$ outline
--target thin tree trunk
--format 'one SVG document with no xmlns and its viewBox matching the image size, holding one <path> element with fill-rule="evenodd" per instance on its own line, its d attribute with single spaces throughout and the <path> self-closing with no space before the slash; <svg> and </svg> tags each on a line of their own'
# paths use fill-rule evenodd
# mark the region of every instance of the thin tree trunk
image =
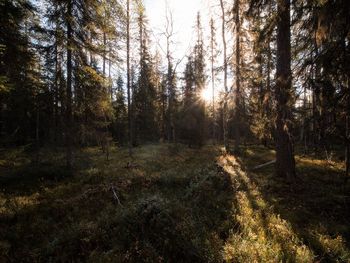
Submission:
<svg viewBox="0 0 350 263">
<path fill-rule="evenodd" d="M 109 83 L 110 87 L 109 87 L 111 102 L 113 102 L 113 83 L 111 77 L 111 69 L 112 65 L 110 64 L 112 64 L 111 59 L 111 44 L 109 44 L 109 51 L 108 68 L 108 75 Z"/>
<path fill-rule="evenodd" d="M 235 101 L 235 114 L 234 118 L 235 120 L 234 125 L 235 142 L 234 147 L 234 151 L 235 153 L 239 153 L 240 149 L 239 150 L 240 144 L 240 116 L 242 108 L 241 107 L 241 96 L 240 75 L 240 55 L 241 57 L 240 50 L 240 13 L 239 15 L 240 4 L 239 0 L 236 0 L 235 3 L 235 17 L 236 39 L 236 76 L 235 81 L 236 83 Z"/>
<path fill-rule="evenodd" d="M 270 107 L 271 91 L 271 62 L 272 58 L 270 42 L 271 42 L 270 38 L 268 38 L 268 42 L 267 53 L 268 51 L 267 58 L 267 76 L 266 91 L 264 101 L 265 114 L 269 117 L 271 112 L 270 113 L 271 105 Z"/>
<path fill-rule="evenodd" d="M 166 97 L 165 92 L 164 85 L 162 85 L 162 93 L 161 97 L 162 103 L 162 133 L 161 131 L 162 142 L 164 142 L 166 137 Z"/>
<path fill-rule="evenodd" d="M 343 43 L 343 47 L 346 67 L 347 67 L 347 94 L 346 106 L 347 104 L 346 111 L 346 124 L 345 131 L 346 147 L 345 154 L 346 152 L 345 163 L 345 177 L 346 183 L 349 179 L 350 167 L 350 83 L 349 60 L 349 56 L 346 56 L 347 53 L 348 55 L 350 51 L 350 47 L 349 43 L 346 42 L 347 32 L 344 32 Z M 349 16 L 346 19 L 346 24 L 349 24 L 350 20 Z M 350 11 L 349 9 L 348 7 L 348 11 Z"/>
<path fill-rule="evenodd" d="M 210 41 L 211 41 L 210 45 L 211 49 L 211 74 L 212 94 L 212 99 L 213 125 L 213 132 L 212 137 L 214 145 L 216 141 L 216 122 L 215 103 L 215 83 L 214 64 L 214 43 L 215 39 L 214 30 L 214 22 L 212 17 L 210 21 L 211 36 Z"/>
<path fill-rule="evenodd" d="M 58 51 L 58 38 L 57 29 L 56 27 L 55 42 L 55 72 L 54 89 L 53 108 L 53 117 L 54 129 L 54 133 L 53 137 L 54 147 L 58 146 L 57 145 L 58 129 L 58 110 L 59 90 L 59 70 Z"/>
<path fill-rule="evenodd" d="M 270 120 L 271 114 L 271 63 L 271 56 L 272 58 L 271 50 L 270 41 L 271 43 L 270 36 L 267 41 L 267 61 L 266 63 L 267 73 L 266 89 L 264 93 L 263 104 L 263 109 L 264 115 L 266 120 Z M 270 126 L 269 121 L 267 121 L 267 127 L 264 128 L 264 146 L 268 145 L 269 134 L 271 125 Z"/>
<path fill-rule="evenodd" d="M 107 33 L 103 32 L 103 77 L 105 77 L 106 69 L 106 45 L 107 41 L 106 38 L 106 34 Z"/>
<path fill-rule="evenodd" d="M 132 122 L 131 117 L 132 119 L 131 110 L 131 103 L 130 84 L 130 0 L 127 0 L 127 90 L 128 110 L 128 145 L 129 155 L 131 158 L 132 154 L 132 126 L 131 124 Z"/>
<path fill-rule="evenodd" d="M 40 139 L 39 135 L 40 121 L 40 109 L 39 104 L 37 101 L 36 118 L 36 132 L 35 130 L 36 137 L 35 141 L 36 147 L 36 152 L 35 163 L 37 164 L 39 163 L 40 155 Z"/>
<path fill-rule="evenodd" d="M 167 85 L 169 97 L 168 98 L 168 140 L 171 142 L 176 142 L 175 131 L 173 116 L 173 102 L 174 98 L 173 81 L 173 73 L 171 61 L 170 46 L 170 40 L 168 36 L 167 41 L 167 64 L 168 62 L 167 71 Z"/>
<path fill-rule="evenodd" d="M 72 26 L 70 20 L 72 16 L 72 3 L 70 0 L 68 3 L 68 13 L 69 17 L 67 23 L 67 76 L 66 99 L 66 126 L 65 124 L 66 130 L 66 164 L 68 168 L 71 168 L 73 159 L 72 152 L 72 141 L 73 143 L 72 136 Z"/>
<path fill-rule="evenodd" d="M 345 158 L 346 170 L 345 174 L 346 176 L 346 180 L 349 180 L 350 166 L 350 76 L 348 76 L 347 82 L 347 102 L 346 121 L 346 132 L 345 130 L 346 138 L 346 160 Z"/>
<path fill-rule="evenodd" d="M 277 7 L 278 20 L 277 29 L 277 56 L 276 79 L 276 86 L 275 93 L 277 105 L 277 115 L 275 124 L 276 126 L 275 134 L 276 146 L 276 172 L 279 176 L 283 176 L 290 182 L 294 180 L 296 175 L 295 168 L 294 150 L 293 147 L 292 136 L 290 132 L 291 112 L 290 106 L 292 77 L 291 72 L 291 46 L 290 39 L 291 41 L 290 22 L 290 0 L 279 0 Z"/>
<path fill-rule="evenodd" d="M 228 96 L 227 75 L 227 66 L 228 68 L 227 61 L 227 46 L 225 32 L 225 11 L 224 7 L 223 0 L 220 0 L 220 3 L 222 15 L 222 32 L 223 50 L 224 62 L 223 60 L 224 66 L 224 89 L 225 95 L 224 93 L 223 110 L 223 138 L 225 150 L 227 153 L 229 150 L 229 143 L 228 139 L 227 120 L 228 111 L 227 100 Z"/>
</svg>

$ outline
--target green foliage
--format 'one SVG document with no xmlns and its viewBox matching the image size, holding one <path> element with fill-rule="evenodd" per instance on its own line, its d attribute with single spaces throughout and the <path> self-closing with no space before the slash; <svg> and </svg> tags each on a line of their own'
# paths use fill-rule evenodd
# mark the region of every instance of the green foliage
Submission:
<svg viewBox="0 0 350 263">
<path fill-rule="evenodd" d="M 121 76 L 119 76 L 117 82 L 117 86 L 115 96 L 116 94 L 116 98 L 113 104 L 114 116 L 114 120 L 112 123 L 112 133 L 115 140 L 120 144 L 121 144 L 126 141 L 127 123 L 127 112 L 125 100 L 124 84 L 123 80 Z"/>
<path fill-rule="evenodd" d="M 0 120 L 2 124 L 1 129 L 2 136 L 6 136 L 7 142 L 24 144 L 28 142 L 28 138 L 33 126 L 35 126 L 35 116 L 38 92 L 42 92 L 41 77 L 38 69 L 39 63 L 33 48 L 29 35 L 25 33 L 29 27 L 33 25 L 33 21 L 35 16 L 34 9 L 29 1 L 9 1 L 5 0 L 0 2 L 0 10 L 1 14 L 0 23 L 0 32 L 1 30 L 0 42 Z"/>
<path fill-rule="evenodd" d="M 157 97 L 156 82 L 157 74 L 150 54 L 148 45 L 149 41 L 148 36 L 147 19 L 145 15 L 145 11 L 141 1 L 138 4 L 137 15 L 138 25 L 140 33 L 139 37 L 140 45 L 140 58 L 139 63 L 140 69 L 134 91 L 133 98 L 133 103 L 134 125 L 135 125 L 134 130 L 136 143 L 151 141 L 156 141 L 159 137 L 159 133 L 157 123 L 156 101 Z"/>
<path fill-rule="evenodd" d="M 205 104 L 201 96 L 202 92 L 205 87 L 206 76 L 205 75 L 205 62 L 204 55 L 205 55 L 203 39 L 203 34 L 201 24 L 200 14 L 198 13 L 196 22 L 197 40 L 195 45 L 193 48 L 193 52 L 188 58 L 184 73 L 184 82 L 185 80 L 184 92 L 183 105 L 180 112 L 180 119 L 179 123 L 181 136 L 190 146 L 201 147 L 204 143 L 206 136 L 205 132 L 206 128 Z"/>
</svg>

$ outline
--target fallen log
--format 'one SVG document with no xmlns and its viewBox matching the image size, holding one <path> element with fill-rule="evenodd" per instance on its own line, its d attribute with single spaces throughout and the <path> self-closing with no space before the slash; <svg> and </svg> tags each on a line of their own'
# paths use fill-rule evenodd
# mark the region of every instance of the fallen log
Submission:
<svg viewBox="0 0 350 263">
<path fill-rule="evenodd" d="M 251 169 L 252 170 L 254 170 L 262 168 L 270 165 L 276 163 L 276 160 L 271 160 L 273 161 L 270 161 L 266 163 L 259 165 L 256 166 Z"/>
</svg>

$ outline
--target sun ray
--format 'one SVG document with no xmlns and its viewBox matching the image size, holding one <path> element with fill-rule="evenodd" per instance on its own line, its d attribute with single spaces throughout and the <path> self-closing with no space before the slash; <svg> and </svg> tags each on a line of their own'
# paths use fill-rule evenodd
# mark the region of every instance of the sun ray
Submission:
<svg viewBox="0 0 350 263">
<path fill-rule="evenodd" d="M 201 92 L 201 96 L 202 100 L 203 100 L 208 103 L 212 101 L 212 90 L 208 87 L 204 89 Z"/>
</svg>

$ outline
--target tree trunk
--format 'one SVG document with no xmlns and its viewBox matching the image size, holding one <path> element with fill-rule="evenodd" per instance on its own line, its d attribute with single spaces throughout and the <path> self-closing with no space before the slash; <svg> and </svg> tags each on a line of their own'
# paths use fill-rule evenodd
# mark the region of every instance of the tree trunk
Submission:
<svg viewBox="0 0 350 263">
<path fill-rule="evenodd" d="M 267 45 L 267 79 L 265 96 L 264 101 L 264 110 L 267 117 L 270 117 L 271 113 L 271 102 L 270 104 L 271 96 L 271 63 L 272 59 L 271 48 L 271 44 L 270 46 L 271 41 L 270 36 L 267 41 L 268 41 Z"/>
<path fill-rule="evenodd" d="M 69 17 L 67 21 L 67 76 L 66 99 L 66 125 L 65 123 L 66 131 L 66 164 L 68 168 L 71 168 L 73 159 L 72 154 L 72 141 L 73 143 L 72 136 L 72 27 L 70 19 L 72 18 L 72 3 L 70 0 L 68 3 L 68 8 L 67 12 Z"/>
<path fill-rule="evenodd" d="M 111 66 L 112 68 L 111 54 L 112 50 L 111 49 L 111 44 L 109 44 L 109 51 L 108 68 L 108 73 L 109 85 L 109 89 L 111 101 L 112 104 L 113 102 L 113 83 L 111 77 Z"/>
<path fill-rule="evenodd" d="M 212 136 L 213 142 L 215 145 L 216 137 L 216 122 L 215 103 L 215 83 L 214 64 L 214 43 L 215 39 L 214 30 L 214 22 L 212 18 L 211 17 L 210 24 L 211 36 L 210 40 L 211 52 L 211 74 L 212 94 L 212 107 L 213 117 L 212 115 L 213 121 L 213 132 Z"/>
<path fill-rule="evenodd" d="M 174 112 L 173 106 L 174 98 L 173 77 L 173 72 L 171 60 L 170 47 L 170 40 L 168 36 L 167 41 L 167 64 L 168 62 L 167 71 L 167 87 L 169 96 L 168 99 L 168 139 L 171 143 L 176 141 L 175 134 L 175 130 L 173 117 L 173 110 Z"/>
<path fill-rule="evenodd" d="M 106 75 L 105 75 L 106 73 L 106 45 L 107 43 L 106 34 L 107 33 L 103 32 L 103 76 L 105 79 Z"/>
<path fill-rule="evenodd" d="M 130 85 L 130 0 L 127 0 L 127 90 L 128 110 L 128 145 L 129 155 L 131 158 L 132 154 L 132 127 L 131 122 L 132 124 L 131 106 L 131 102 Z"/>
<path fill-rule="evenodd" d="M 55 78 L 54 82 L 53 107 L 53 120 L 54 130 L 53 139 L 54 147 L 58 146 L 57 145 L 58 137 L 58 111 L 59 91 L 59 61 L 58 56 L 59 58 L 58 51 L 58 42 L 57 23 L 56 25 L 55 44 Z"/>
<path fill-rule="evenodd" d="M 225 11 L 224 7 L 223 0 L 220 0 L 220 3 L 222 15 L 221 20 L 222 18 L 222 39 L 223 43 L 224 69 L 224 91 L 223 112 L 223 138 L 225 150 L 227 153 L 229 150 L 229 143 L 228 139 L 227 120 L 228 110 L 227 99 L 228 95 L 227 76 L 227 46 L 225 32 Z"/>
<path fill-rule="evenodd" d="M 277 105 L 277 115 L 275 123 L 276 128 L 275 132 L 276 150 L 276 172 L 279 176 L 283 176 L 290 182 L 295 179 L 296 174 L 295 169 L 294 149 L 293 148 L 292 136 L 290 132 L 290 124 L 292 117 L 290 105 L 291 103 L 291 85 L 292 81 L 291 68 L 291 46 L 290 39 L 291 41 L 290 22 L 290 0 L 278 0 L 277 11 L 278 15 L 277 34 L 277 57 L 276 80 L 276 84 L 275 93 Z"/>
<path fill-rule="evenodd" d="M 241 57 L 240 50 L 240 16 L 239 12 L 240 6 L 239 0 L 235 0 L 235 17 L 236 39 L 236 74 L 235 83 L 236 81 L 235 103 L 234 130 L 235 138 L 234 151 L 235 153 L 239 153 L 240 149 L 239 150 L 240 144 L 240 116 L 242 108 L 241 107 L 241 96 L 240 75 L 240 55 Z"/>
<path fill-rule="evenodd" d="M 40 139 L 39 135 L 40 127 L 40 110 L 39 101 L 37 101 L 36 117 L 36 121 L 35 138 L 36 150 L 35 163 L 38 164 L 40 159 Z"/>
<path fill-rule="evenodd" d="M 350 166 L 350 76 L 348 76 L 347 82 L 347 101 L 346 120 L 346 132 L 345 130 L 346 138 L 346 159 L 345 157 L 346 170 L 345 174 L 346 176 L 346 180 L 350 179 L 349 178 Z"/>
</svg>

